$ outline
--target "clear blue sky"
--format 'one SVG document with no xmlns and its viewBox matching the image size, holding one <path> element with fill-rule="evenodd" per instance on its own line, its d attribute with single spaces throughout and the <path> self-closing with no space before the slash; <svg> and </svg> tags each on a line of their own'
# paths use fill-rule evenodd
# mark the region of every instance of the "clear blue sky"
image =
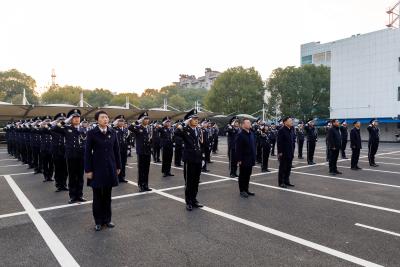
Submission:
<svg viewBox="0 0 400 267">
<path fill-rule="evenodd" d="M 230 67 L 241 65 L 247 67 L 254 66 L 265 80 L 274 68 L 299 64 L 299 56 L 300 44 L 312 41 L 325 42 L 385 28 L 387 21 L 386 9 L 397 0 L 231 0 L 182 0 L 106 1 L 70 0 L 50 1 L 13 0 L 0 3 L 0 70 L 16 68 L 33 76 L 41 88 L 50 82 L 51 68 L 56 68 L 58 84 L 80 85 L 87 89 L 104 88 L 117 92 L 141 92 L 147 88 L 158 88 L 176 81 L 181 73 L 193 74 L 199 76 L 203 74 L 206 67 L 222 71 Z"/>
</svg>

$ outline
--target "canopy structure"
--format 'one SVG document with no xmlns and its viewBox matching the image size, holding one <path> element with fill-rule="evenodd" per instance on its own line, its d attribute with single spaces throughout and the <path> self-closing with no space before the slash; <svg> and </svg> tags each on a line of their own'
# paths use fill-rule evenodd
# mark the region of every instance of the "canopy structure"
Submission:
<svg viewBox="0 0 400 267">
<path fill-rule="evenodd" d="M 400 118 L 384 117 L 380 118 L 352 118 L 342 119 L 338 119 L 340 122 L 344 120 L 348 121 L 347 122 L 347 124 L 351 124 L 355 121 L 360 121 L 361 124 L 369 124 L 372 119 L 377 119 L 379 123 L 400 123 Z M 318 126 L 322 126 L 327 124 L 327 121 L 330 119 L 319 119 L 316 121 L 316 125 Z"/>
<path fill-rule="evenodd" d="M 118 107 L 80 107 L 69 105 L 46 105 L 42 106 L 26 105 L 0 104 L 0 121 L 12 121 L 48 115 L 53 116 L 60 112 L 67 113 L 72 109 L 76 108 L 80 110 L 83 118 L 93 121 L 96 111 L 101 110 L 106 111 L 111 119 L 119 115 L 124 115 L 126 119 L 132 121 L 137 119 L 138 115 L 145 111 L 147 111 L 151 120 L 160 120 L 168 115 L 173 120 L 178 120 L 182 119 L 188 111 L 173 111 L 161 109 L 151 109 L 147 110 L 143 109 Z M 213 116 L 215 114 L 208 112 L 199 112 L 198 114 L 201 119 Z"/>
</svg>

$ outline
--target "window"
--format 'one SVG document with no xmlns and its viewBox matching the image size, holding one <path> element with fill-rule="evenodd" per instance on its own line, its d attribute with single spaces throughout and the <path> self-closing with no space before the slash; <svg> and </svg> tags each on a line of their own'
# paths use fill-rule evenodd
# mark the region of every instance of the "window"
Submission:
<svg viewBox="0 0 400 267">
<path fill-rule="evenodd" d="M 400 87 L 398 87 L 398 101 L 400 101 Z"/>
<path fill-rule="evenodd" d="M 303 56 L 301 60 L 301 65 L 312 64 L 312 55 L 307 55 L 309 56 Z"/>
</svg>

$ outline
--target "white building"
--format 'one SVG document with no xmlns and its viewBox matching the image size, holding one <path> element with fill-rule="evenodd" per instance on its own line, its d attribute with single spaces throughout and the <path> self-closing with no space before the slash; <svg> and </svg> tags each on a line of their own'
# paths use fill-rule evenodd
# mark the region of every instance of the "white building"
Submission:
<svg viewBox="0 0 400 267">
<path fill-rule="evenodd" d="M 195 78 L 197 77 L 193 75 L 181 74 L 180 77 L 179 81 L 180 82 L 174 83 L 183 88 L 201 88 L 209 90 L 215 80 L 221 73 L 217 71 L 214 71 L 210 68 L 206 68 L 205 71 L 205 75 L 198 78 Z"/>
<path fill-rule="evenodd" d="M 301 46 L 301 64 L 327 65 L 331 67 L 330 113 L 330 117 L 349 120 L 360 119 L 365 123 L 372 118 L 379 118 L 381 122 L 391 124 L 382 126 L 390 132 L 398 132 L 400 113 L 400 29 L 387 29 L 365 34 L 358 34 L 348 38 L 324 44 L 318 42 L 308 43 Z"/>
</svg>

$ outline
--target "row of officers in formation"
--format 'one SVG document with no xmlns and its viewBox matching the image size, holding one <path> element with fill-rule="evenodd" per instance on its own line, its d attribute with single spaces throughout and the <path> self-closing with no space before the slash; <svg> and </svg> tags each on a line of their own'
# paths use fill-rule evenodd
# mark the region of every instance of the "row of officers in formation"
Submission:
<svg viewBox="0 0 400 267">
<path fill-rule="evenodd" d="M 137 184 L 140 192 L 152 191 L 149 185 L 149 171 L 152 157 L 155 164 L 160 163 L 163 177 L 173 176 L 171 169 L 173 158 L 175 167 L 181 167 L 183 162 L 183 171 L 185 182 L 185 191 L 186 209 L 190 211 L 203 206 L 197 201 L 197 195 L 201 172 L 208 172 L 207 166 L 211 162 L 211 153 L 217 153 L 219 132 L 218 125 L 205 119 L 200 121 L 196 110 L 192 110 L 186 114 L 183 120 L 172 122 L 168 116 L 160 122 L 150 120 L 147 112 L 140 114 L 134 123 L 128 124 L 123 115 L 117 116 L 111 121 L 106 112 L 101 110 L 95 114 L 95 122 L 90 123 L 81 117 L 80 109 L 72 109 L 68 114 L 58 113 L 54 117 L 46 116 L 23 121 L 9 122 L 5 128 L 8 153 L 34 169 L 35 173 L 43 173 L 44 182 L 55 180 L 56 192 L 69 191 L 69 203 L 86 202 L 83 197 L 84 173 L 86 173 L 87 183 L 93 190 L 93 213 L 96 231 L 102 230 L 102 226 L 115 227 L 111 220 L 111 188 L 127 181 L 125 169 L 132 147 L 136 147 L 138 174 Z M 303 159 L 303 146 L 306 141 L 307 161 L 309 165 L 314 165 L 314 153 L 319 134 L 313 120 L 293 126 L 293 119 L 289 117 L 281 119 L 278 125 L 266 123 L 259 119 L 252 123 L 248 118 L 241 121 L 237 117 L 233 117 L 224 129 L 227 135 L 229 169 L 231 178 L 238 178 L 240 195 L 245 198 L 255 195 L 249 189 L 249 182 L 253 166 L 257 163 L 261 164 L 263 172 L 269 172 L 268 165 L 269 155 L 275 156 L 275 145 L 279 162 L 278 182 L 281 187 L 293 186 L 289 178 L 297 142 L 298 158 Z M 348 136 L 347 123 L 333 120 L 327 124 L 326 144 L 330 175 L 340 174 L 336 167 L 339 154 L 345 159 Z M 361 148 L 360 122 L 356 120 L 350 134 L 350 139 L 352 152 L 351 169 L 358 170 L 358 160 Z M 373 120 L 368 128 L 369 133 L 368 154 L 370 165 L 376 167 L 375 158 L 379 143 L 379 131 L 377 120 Z"/>
</svg>

